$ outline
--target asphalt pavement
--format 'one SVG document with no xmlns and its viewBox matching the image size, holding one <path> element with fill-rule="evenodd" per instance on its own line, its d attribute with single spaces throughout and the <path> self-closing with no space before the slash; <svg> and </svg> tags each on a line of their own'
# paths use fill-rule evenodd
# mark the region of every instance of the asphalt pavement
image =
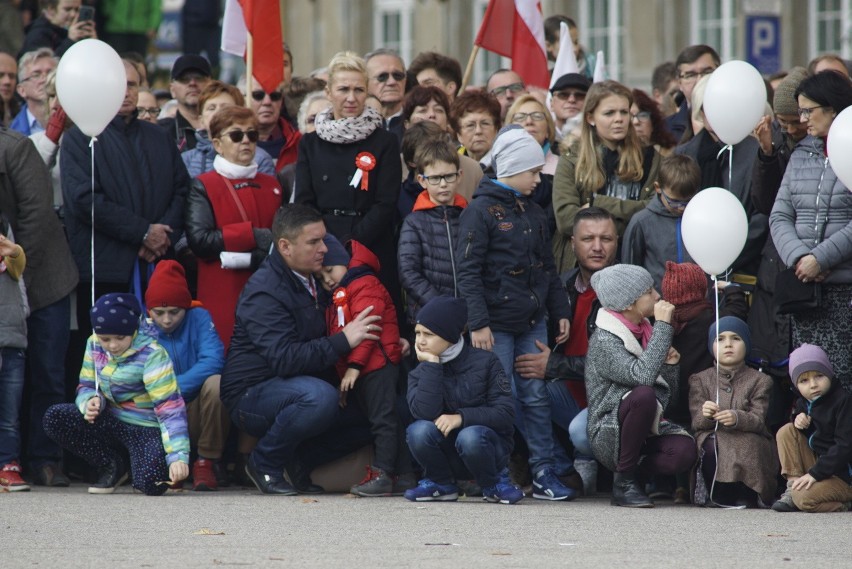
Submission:
<svg viewBox="0 0 852 569">
<path fill-rule="evenodd" d="M 86 485 L 75 484 L 65 489 L 34 488 L 31 492 L 0 493 L 0 564 L 1 568 L 270 567 L 383 569 L 388 568 L 534 568 L 561 567 L 746 568 L 852 567 L 852 514 L 781 514 L 766 510 L 721 510 L 659 502 L 655 509 L 635 510 L 613 507 L 606 496 L 579 499 L 571 503 L 547 502 L 527 498 L 513 507 L 464 498 L 456 503 L 413 503 L 400 498 L 359 498 L 341 494 L 289 497 L 265 496 L 254 490 L 230 488 L 214 492 L 171 491 L 162 497 L 145 497 L 124 486 L 112 495 L 88 495 Z"/>
</svg>

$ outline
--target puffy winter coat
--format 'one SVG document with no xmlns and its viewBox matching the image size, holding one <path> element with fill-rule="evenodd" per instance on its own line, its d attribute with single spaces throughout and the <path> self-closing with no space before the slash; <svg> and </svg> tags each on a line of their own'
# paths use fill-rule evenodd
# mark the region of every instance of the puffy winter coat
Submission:
<svg viewBox="0 0 852 569">
<path fill-rule="evenodd" d="M 413 323 L 419 309 L 435 296 L 458 296 L 457 277 L 457 263 L 454 249 L 458 241 L 459 216 L 468 203 L 463 197 L 456 195 L 452 206 L 439 206 L 430 201 L 428 192 L 424 190 L 418 197 L 412 212 L 404 220 L 400 235 L 398 247 L 400 281 L 407 294 L 409 318 Z"/>
<path fill-rule="evenodd" d="M 852 410 L 852 396 L 841 386 L 839 381 L 833 379 L 830 390 L 820 397 L 810 402 L 801 397 L 796 403 L 794 414 L 805 413 L 811 417 L 811 424 L 803 433 L 808 439 L 808 444 L 818 457 L 816 464 L 808 472 L 818 481 L 837 476 L 852 484 Z"/>
</svg>

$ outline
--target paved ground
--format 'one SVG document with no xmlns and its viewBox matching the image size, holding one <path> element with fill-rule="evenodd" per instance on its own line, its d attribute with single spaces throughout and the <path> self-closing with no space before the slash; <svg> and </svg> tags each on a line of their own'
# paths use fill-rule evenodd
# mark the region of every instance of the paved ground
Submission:
<svg viewBox="0 0 852 569">
<path fill-rule="evenodd" d="M 0 494 L 0 567 L 7 569 L 38 567 L 217 567 L 222 566 L 324 568 L 531 568 L 562 567 L 747 568 L 852 567 L 852 514 L 780 514 L 769 511 L 737 511 L 711 510 L 662 502 L 653 510 L 630 510 L 610 506 L 607 498 L 581 499 L 572 503 L 549 503 L 528 498 L 513 507 L 465 499 L 457 503 L 414 504 L 401 498 L 363 499 L 338 494 L 313 498 L 264 496 L 255 491 L 230 489 L 214 493 L 178 492 L 155 499 L 132 493 L 127 485 L 108 497 L 88 495 L 84 485 L 76 484 L 69 489 L 35 489 L 30 493 Z"/>
</svg>

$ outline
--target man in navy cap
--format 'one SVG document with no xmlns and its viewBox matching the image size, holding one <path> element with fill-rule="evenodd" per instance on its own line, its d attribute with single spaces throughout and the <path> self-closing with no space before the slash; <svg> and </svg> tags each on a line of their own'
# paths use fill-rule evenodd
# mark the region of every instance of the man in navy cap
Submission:
<svg viewBox="0 0 852 569">
<path fill-rule="evenodd" d="M 174 138 L 180 152 L 195 148 L 196 144 L 196 130 L 203 128 L 201 121 L 198 103 L 200 93 L 210 80 L 212 74 L 210 64 L 203 56 L 192 54 L 180 56 L 172 67 L 170 89 L 172 96 L 178 103 L 178 109 L 174 118 L 163 119 L 159 122 Z"/>
<path fill-rule="evenodd" d="M 577 73 L 569 73 L 561 76 L 550 90 L 552 97 L 550 105 L 555 116 L 556 136 L 558 141 L 569 138 L 570 134 L 576 131 L 578 134 L 582 119 L 582 112 L 586 94 L 592 82 L 584 75 Z"/>
</svg>

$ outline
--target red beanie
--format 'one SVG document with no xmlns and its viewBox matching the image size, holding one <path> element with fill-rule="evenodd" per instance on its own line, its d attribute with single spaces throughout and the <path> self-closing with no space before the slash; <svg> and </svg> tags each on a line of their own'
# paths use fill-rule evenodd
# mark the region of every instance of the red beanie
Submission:
<svg viewBox="0 0 852 569">
<path fill-rule="evenodd" d="M 693 263 L 675 263 L 667 260 L 662 283 L 662 294 L 664 299 L 677 306 L 698 302 L 706 298 L 708 293 L 708 282 L 703 270 L 697 265 Z"/>
<path fill-rule="evenodd" d="M 187 284 L 183 267 L 175 260 L 165 260 L 158 263 L 150 279 L 145 298 L 147 308 L 172 306 L 187 309 L 192 305 L 192 299 Z"/>
</svg>

